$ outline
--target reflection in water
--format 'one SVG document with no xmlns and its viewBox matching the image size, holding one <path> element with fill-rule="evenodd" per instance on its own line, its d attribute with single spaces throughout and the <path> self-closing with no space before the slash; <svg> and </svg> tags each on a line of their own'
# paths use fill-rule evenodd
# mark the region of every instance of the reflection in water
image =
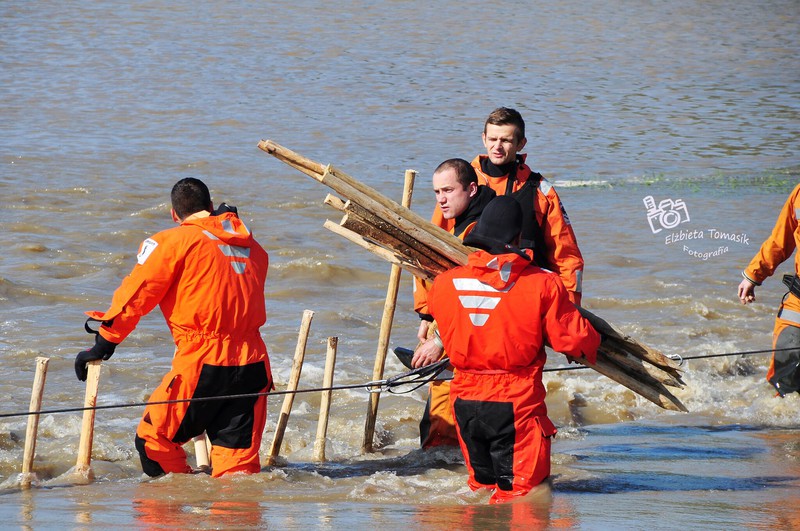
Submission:
<svg viewBox="0 0 800 531">
<path fill-rule="evenodd" d="M 146 527 L 153 526 L 183 529 L 200 527 L 221 529 L 242 528 L 259 528 L 264 526 L 263 517 L 263 508 L 259 502 L 242 495 L 237 489 L 225 488 L 219 490 L 210 496 L 197 497 L 188 492 L 182 497 L 180 492 L 172 492 L 167 497 L 161 488 L 154 489 L 152 484 L 144 483 L 137 488 L 132 503 L 135 520 Z"/>
</svg>

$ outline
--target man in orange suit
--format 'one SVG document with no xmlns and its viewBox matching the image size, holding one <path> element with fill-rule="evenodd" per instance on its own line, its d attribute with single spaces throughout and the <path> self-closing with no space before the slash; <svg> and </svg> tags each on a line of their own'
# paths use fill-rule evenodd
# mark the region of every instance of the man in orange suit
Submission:
<svg viewBox="0 0 800 531">
<path fill-rule="evenodd" d="M 776 318 L 773 334 L 773 354 L 766 378 L 777 390 L 781 396 L 800 390 L 800 277 L 800 257 L 795 253 L 794 268 L 794 275 L 784 275 L 784 282 L 789 290 L 782 301 Z M 738 296 L 743 305 L 755 301 L 755 288 L 774 273 L 779 265 L 790 258 L 800 243 L 800 226 L 797 219 L 800 214 L 800 184 L 792 191 L 779 215 L 772 232 L 742 274 L 743 278 L 738 287 Z"/>
<path fill-rule="evenodd" d="M 557 431 L 547 415 L 542 372 L 546 360 L 545 341 L 555 350 L 573 357 L 585 357 L 588 362 L 595 363 L 600 336 L 572 303 L 559 276 L 533 265 L 530 255 L 515 247 L 523 224 L 523 209 L 513 197 L 499 196 L 491 201 L 463 243 L 481 249 L 469 255 L 468 264 L 438 274 L 429 293 L 428 306 L 439 327 L 440 338 L 455 370 L 450 393 L 460 444 L 469 472 L 468 484 L 474 490 L 485 488 L 494 490 L 490 503 L 503 503 L 524 495 L 546 480 L 550 473 L 550 439 Z"/>
<path fill-rule="evenodd" d="M 159 305 L 175 341 L 172 368 L 152 394 L 136 432 L 135 443 L 145 473 L 154 477 L 166 473 L 191 473 L 182 445 L 206 431 L 212 445 L 211 458 L 212 474 L 216 477 L 234 472 L 255 473 L 260 471 L 259 450 L 266 417 L 266 393 L 273 387 L 267 350 L 259 331 L 266 319 L 264 289 L 268 266 L 268 256 L 233 209 L 225 206 L 215 213 L 208 188 L 199 179 L 185 178 L 175 184 L 171 192 L 172 218 L 179 226 L 158 233 L 144 241 L 139 248 L 136 265 L 115 292 L 109 310 L 88 312 L 90 319 L 102 323 L 95 335 L 95 346 L 76 356 L 75 369 L 79 380 L 86 380 L 88 361 L 110 358 L 118 344 L 132 332 L 141 317 Z M 252 393 L 252 397 L 162 404 L 157 402 L 214 397 Z"/>
<path fill-rule="evenodd" d="M 471 231 L 484 208 L 497 195 L 486 186 L 478 185 L 476 171 L 466 160 L 456 158 L 443 161 L 433 173 L 432 181 L 436 202 L 433 221 L 462 240 Z M 443 379 L 431 382 L 429 386 L 429 394 L 420 424 L 420 443 L 422 448 L 430 448 L 438 446 L 458 446 L 456 430 L 449 399 L 450 380 Z M 414 278 L 414 308 L 421 320 L 417 336 L 420 341 L 420 345 L 415 354 L 416 358 L 429 356 L 433 362 L 443 357 L 442 345 L 428 339 L 433 318 L 429 313 L 427 302 L 427 295 L 432 283 Z"/>
</svg>

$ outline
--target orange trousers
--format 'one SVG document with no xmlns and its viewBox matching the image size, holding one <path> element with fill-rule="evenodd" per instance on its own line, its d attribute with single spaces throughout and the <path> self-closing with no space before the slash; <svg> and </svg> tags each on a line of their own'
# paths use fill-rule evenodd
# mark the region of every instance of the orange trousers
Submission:
<svg viewBox="0 0 800 531">
<path fill-rule="evenodd" d="M 482 488 L 495 489 L 489 503 L 502 503 L 526 494 L 550 476 L 550 458 L 551 438 L 557 431 L 547 416 L 543 388 L 535 385 L 532 375 L 511 373 L 497 374 L 473 374 L 457 371 L 451 386 L 451 395 L 461 448 L 469 474 L 468 484 L 473 491 Z"/>
<path fill-rule="evenodd" d="M 231 395 L 265 393 L 271 388 L 267 362 L 263 361 L 241 366 L 217 366 L 204 364 L 196 377 L 174 370 L 169 372 L 151 396 L 137 429 L 135 443 L 140 455 L 143 471 L 153 477 L 166 473 L 191 473 L 182 445 L 205 431 L 212 445 L 211 456 L 212 475 L 216 477 L 233 472 L 256 473 L 260 471 L 259 451 L 266 418 L 266 395 L 226 399 L 161 404 L 157 402 L 191 399 L 200 399 Z"/>
<path fill-rule="evenodd" d="M 437 380 L 429 383 L 429 396 L 420 426 L 420 440 L 422 448 L 432 448 L 438 446 L 459 446 L 452 406 L 450 399 L 450 380 Z"/>
</svg>

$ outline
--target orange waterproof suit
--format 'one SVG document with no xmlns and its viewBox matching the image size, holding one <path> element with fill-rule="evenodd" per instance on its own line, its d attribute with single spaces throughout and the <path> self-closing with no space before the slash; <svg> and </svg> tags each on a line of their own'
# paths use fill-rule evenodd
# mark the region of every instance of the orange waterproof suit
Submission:
<svg viewBox="0 0 800 531">
<path fill-rule="evenodd" d="M 544 347 L 546 340 L 553 349 L 574 357 L 584 356 L 594 364 L 601 337 L 570 301 L 558 276 L 533 265 L 527 258 L 515 253 L 494 255 L 481 250 L 469 255 L 468 264 L 445 272 L 437 277 L 429 294 L 429 307 L 438 323 L 442 341 L 455 371 L 451 394 L 461 447 L 469 472 L 468 484 L 474 490 L 481 488 L 495 489 L 491 502 L 495 503 L 526 494 L 550 475 L 550 439 L 557 431 L 547 416 L 542 371 L 546 358 Z"/>
<path fill-rule="evenodd" d="M 471 163 L 478 175 L 479 183 L 487 185 L 499 195 L 511 195 L 521 202 L 523 209 L 523 227 L 520 247 L 534 250 L 534 258 L 537 265 L 557 273 L 564 283 L 571 301 L 577 305 L 581 303 L 584 262 L 568 216 L 554 187 L 539 174 L 532 171 L 525 163 L 526 155 L 519 155 L 514 179 L 509 183 L 509 175 L 493 177 L 487 173 L 488 155 L 479 155 Z"/>
<path fill-rule="evenodd" d="M 438 446 L 458 446 L 458 441 L 453 413 L 449 398 L 450 386 L 450 380 L 434 380 L 429 386 L 429 395 L 420 425 L 420 442 L 422 448 L 430 448 Z M 495 192 L 485 186 L 479 185 L 477 193 L 471 200 L 466 210 L 454 218 L 445 220 L 437 203 L 434 211 L 432 222 L 441 226 L 462 240 L 471 232 L 486 205 L 496 196 Z M 431 283 L 414 277 L 414 296 L 415 310 L 423 320 L 433 320 L 428 311 L 427 298 Z"/>
<path fill-rule="evenodd" d="M 800 298 L 790 292 L 783 299 L 776 318 L 773 335 L 773 349 L 779 350 L 774 352 L 766 379 L 777 389 L 781 396 L 796 391 L 800 391 Z M 772 275 L 780 264 L 790 258 L 800 243 L 800 226 L 797 221 L 800 214 L 800 185 L 798 185 L 789 196 L 779 215 L 771 234 L 764 242 L 758 252 L 743 272 L 743 276 L 756 285 L 760 285 L 767 278 Z M 794 273 L 796 278 L 800 273 L 800 257 L 795 255 Z"/>
<path fill-rule="evenodd" d="M 260 471 L 259 450 L 266 417 L 266 396 L 167 404 L 153 404 L 160 401 L 267 392 L 273 386 L 267 350 L 259 331 L 266 319 L 264 289 L 268 266 L 268 255 L 237 216 L 230 212 L 215 217 L 202 212 L 190 216 L 177 227 L 156 234 L 141 244 L 134 269 L 114 293 L 110 309 L 105 312 L 86 312 L 90 317 L 103 322 L 99 333 L 112 343 L 119 343 L 131 333 L 141 317 L 159 305 L 173 336 L 176 346 L 171 370 L 152 394 L 137 430 L 136 443 L 145 473 L 152 476 L 173 472 L 190 472 L 182 445 L 205 431 L 212 443 L 211 462 L 214 477 L 237 471 L 255 473 Z"/>
</svg>

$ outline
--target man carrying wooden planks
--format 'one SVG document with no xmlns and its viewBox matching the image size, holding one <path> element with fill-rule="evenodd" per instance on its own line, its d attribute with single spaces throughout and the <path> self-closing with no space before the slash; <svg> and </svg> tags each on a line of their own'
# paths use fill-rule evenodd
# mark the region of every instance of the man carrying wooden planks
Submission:
<svg viewBox="0 0 800 531">
<path fill-rule="evenodd" d="M 434 215 L 434 224 L 438 221 L 440 226 L 462 239 L 471 231 L 484 208 L 495 197 L 496 193 L 486 186 L 478 184 L 475 169 L 464 159 L 450 159 L 441 163 L 433 173 L 433 188 L 436 198 L 436 209 Z M 445 380 L 435 380 L 429 386 L 429 395 L 420 425 L 420 440 L 422 448 L 429 448 L 437 446 L 457 446 L 458 444 L 449 396 L 450 381 Z M 433 338 L 429 340 L 429 329 L 433 319 L 428 310 L 427 294 L 432 284 L 415 277 L 414 282 L 414 308 L 421 320 L 417 336 L 421 343 L 414 356 L 414 360 L 421 364 L 428 364 L 439 360 L 443 354 L 442 345 Z"/>
<path fill-rule="evenodd" d="M 601 337 L 570 300 L 559 276 L 534 265 L 529 254 L 515 247 L 522 227 L 522 208 L 512 197 L 500 196 L 491 201 L 463 243 L 481 249 L 469 255 L 467 264 L 449 270 L 437 276 L 428 294 L 428 306 L 439 327 L 437 332 L 454 368 L 450 397 L 456 421 L 459 441 L 469 473 L 468 484 L 472 490 L 491 489 L 493 493 L 490 503 L 503 503 L 525 495 L 550 476 L 550 439 L 557 431 L 547 415 L 542 372 L 546 360 L 545 341 L 554 349 L 569 356 L 595 363 Z"/>
<path fill-rule="evenodd" d="M 170 329 L 176 345 L 171 370 L 152 394 L 136 432 L 135 444 L 140 455 L 143 471 L 153 477 L 168 473 L 191 473 L 182 445 L 206 431 L 212 445 L 211 456 L 212 475 L 216 477 L 233 472 L 260 473 L 259 449 L 266 418 L 266 395 L 192 402 L 181 400 L 268 392 L 273 386 L 267 350 L 259 330 L 266 320 L 264 289 L 268 266 L 268 256 L 233 209 L 224 205 L 215 212 L 207 186 L 199 179 L 185 178 L 175 184 L 171 192 L 172 218 L 179 226 L 155 234 L 141 244 L 135 266 L 113 295 L 110 309 L 104 312 L 87 312 L 91 320 L 102 322 L 92 348 L 77 354 L 74 367 L 79 380 L 86 380 L 86 362 L 99 359 L 109 359 L 118 344 L 130 334 L 143 316 L 159 305 Z"/>
</svg>

